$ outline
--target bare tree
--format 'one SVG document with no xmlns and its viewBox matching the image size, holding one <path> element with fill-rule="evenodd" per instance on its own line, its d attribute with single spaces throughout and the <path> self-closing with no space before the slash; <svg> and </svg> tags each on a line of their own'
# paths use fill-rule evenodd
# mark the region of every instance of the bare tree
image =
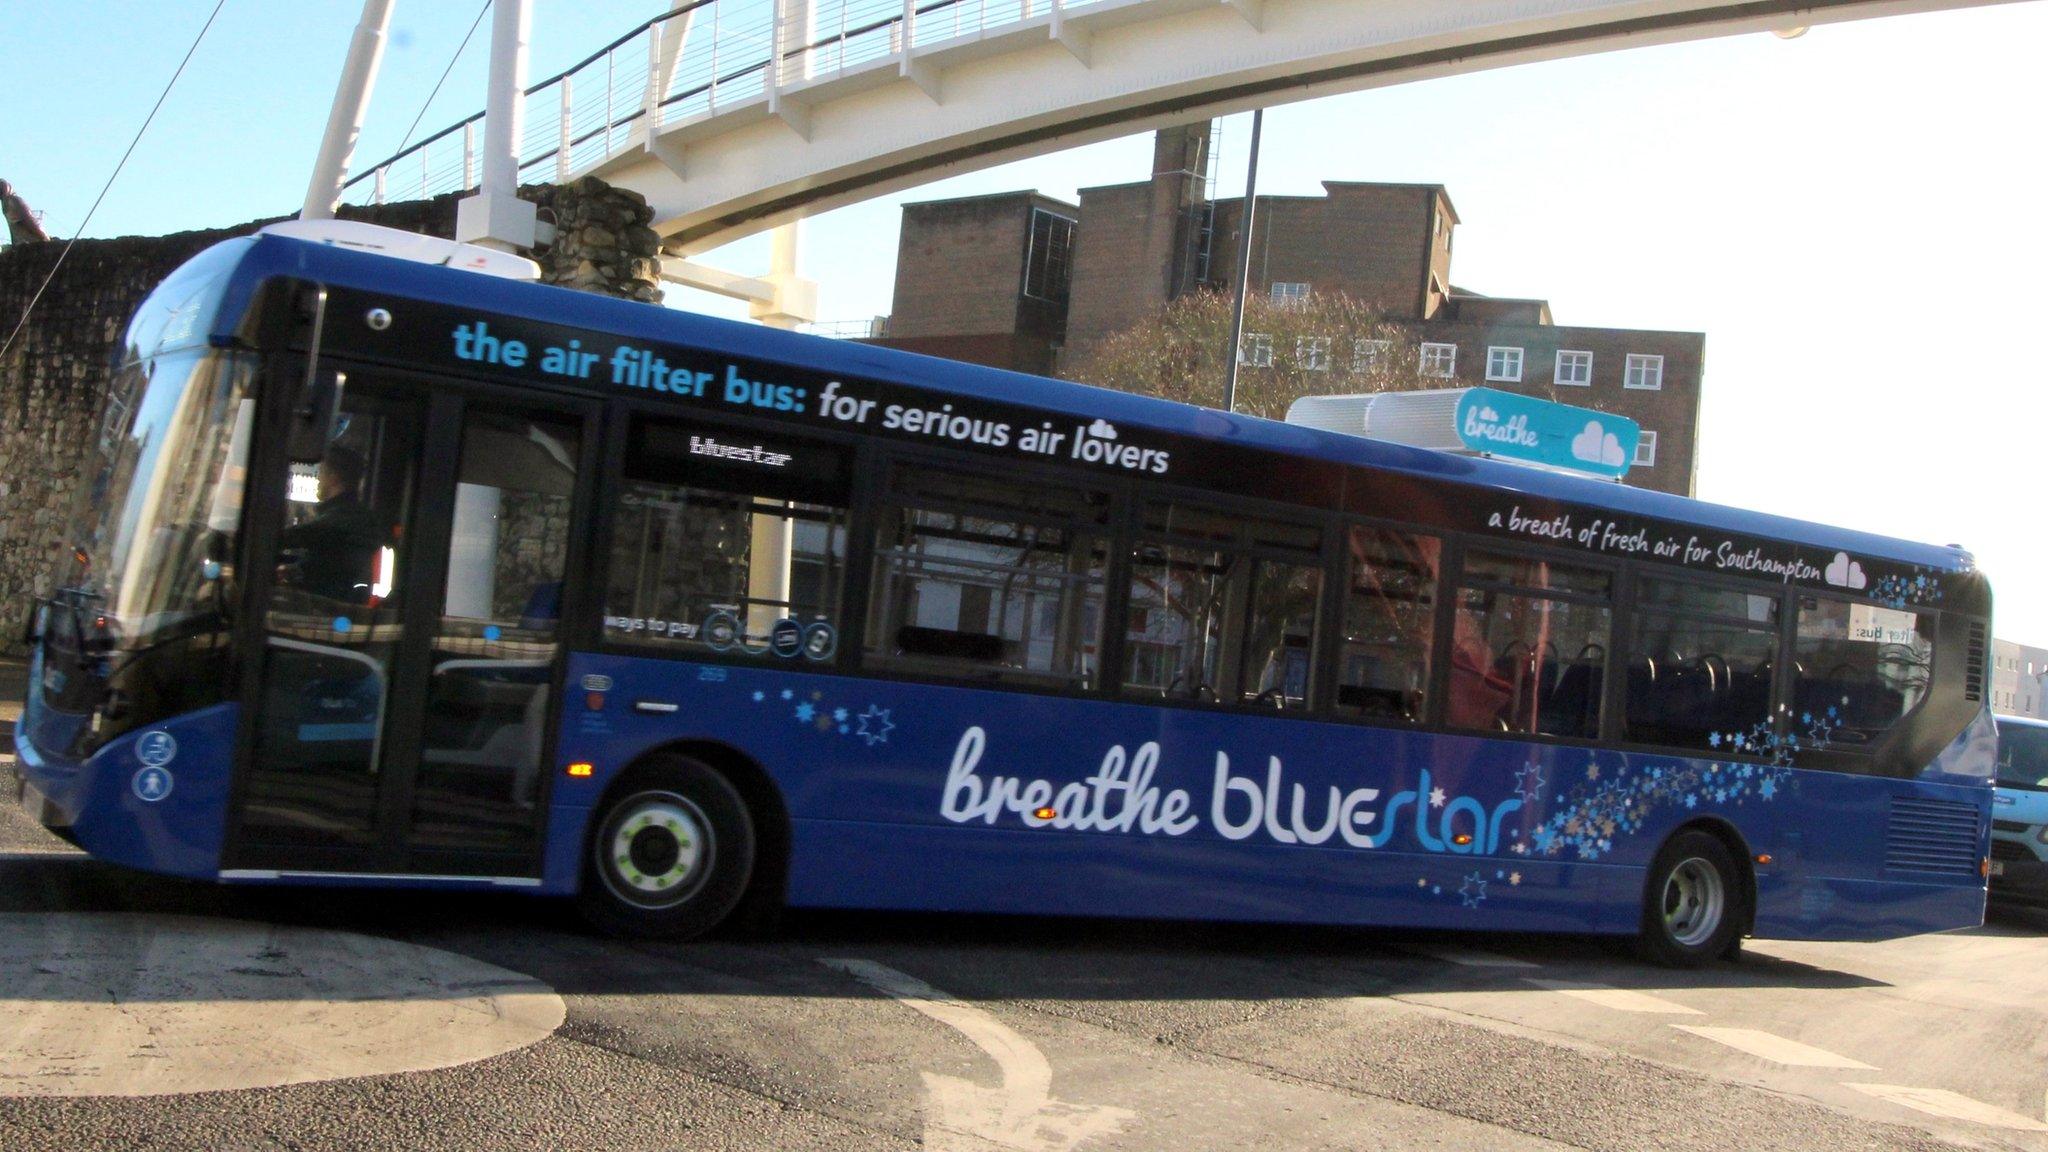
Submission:
<svg viewBox="0 0 2048 1152">
<path fill-rule="evenodd" d="M 1246 302 L 1236 409 L 1241 412 L 1280 420 L 1293 400 L 1306 395 L 1401 391 L 1455 386 L 1453 381 L 1419 374 L 1419 342 L 1414 327 L 1385 319 L 1375 307 L 1340 292 L 1324 292 L 1279 304 L 1258 296 Z M 1232 300 L 1219 292 L 1195 292 L 1171 302 L 1159 314 L 1089 348 L 1063 374 L 1081 382 L 1211 407 L 1222 406 Z"/>
</svg>

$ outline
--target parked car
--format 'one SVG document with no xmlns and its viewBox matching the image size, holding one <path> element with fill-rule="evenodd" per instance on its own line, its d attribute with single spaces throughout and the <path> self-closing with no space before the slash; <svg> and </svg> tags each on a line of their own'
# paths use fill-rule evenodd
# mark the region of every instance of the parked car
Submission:
<svg viewBox="0 0 2048 1152">
<path fill-rule="evenodd" d="M 1996 788 L 1993 811 L 1992 854 L 1989 897 L 1996 904 L 2048 909 L 2048 721 L 2003 716 L 1995 718 L 1999 732 Z"/>
</svg>

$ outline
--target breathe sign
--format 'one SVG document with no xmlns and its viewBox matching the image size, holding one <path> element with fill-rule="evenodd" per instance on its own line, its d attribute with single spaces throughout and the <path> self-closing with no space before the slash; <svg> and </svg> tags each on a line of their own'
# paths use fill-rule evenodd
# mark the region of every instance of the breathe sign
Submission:
<svg viewBox="0 0 2048 1152">
<path fill-rule="evenodd" d="M 1640 436 L 1639 425 L 1627 418 L 1502 391 L 1474 387 L 1461 396 L 1455 414 L 1457 436 L 1472 451 L 1619 479 L 1629 470 Z"/>
</svg>

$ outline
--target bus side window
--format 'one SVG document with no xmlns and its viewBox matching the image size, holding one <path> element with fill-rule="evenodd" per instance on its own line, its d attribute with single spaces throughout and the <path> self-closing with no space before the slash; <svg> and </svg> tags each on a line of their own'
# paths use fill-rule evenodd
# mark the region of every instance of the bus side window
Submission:
<svg viewBox="0 0 2048 1152">
<path fill-rule="evenodd" d="M 684 652 L 828 662 L 836 657 L 846 550 L 848 454 L 836 447 L 717 428 L 690 427 L 652 419 L 635 422 L 621 485 L 605 604 L 604 635 L 611 642 L 653 644 Z"/>
<path fill-rule="evenodd" d="M 1441 548 L 1439 539 L 1368 526 L 1353 526 L 1348 531 L 1345 550 L 1348 575 L 1343 621 L 1344 635 L 1335 700 L 1339 712 L 1374 720 L 1416 723 L 1425 717 Z"/>
<path fill-rule="evenodd" d="M 1817 749 L 1872 745 L 1926 696 L 1931 676 L 1933 618 L 1916 612 L 1817 596 L 1800 596 L 1795 642 L 1792 717 L 1795 731 L 1804 734 L 1803 745 Z"/>
<path fill-rule="evenodd" d="M 1011 479 L 899 463 L 878 517 L 874 582 L 865 648 L 870 663 L 926 673 L 1083 690 L 1093 685 L 1102 626 L 1109 501 L 1106 493 L 1017 482 Z"/>
<path fill-rule="evenodd" d="M 1126 696 L 1238 703 L 1292 710 L 1307 708 L 1313 696 L 1314 628 L 1322 584 L 1321 530 L 1306 525 L 1248 519 L 1236 514 L 1155 500 L 1144 505 L 1139 536 L 1133 548 L 1123 687 Z"/>
<path fill-rule="evenodd" d="M 1457 597 L 1445 714 L 1447 724 L 1482 731 L 1533 733 L 1588 738 L 1599 735 L 1599 711 L 1610 634 L 1612 574 L 1606 570 L 1473 549 L 1466 554 Z"/>
<path fill-rule="evenodd" d="M 1635 628 L 1624 667 L 1625 684 L 1623 740 L 1632 743 L 1770 756 L 1773 667 L 1778 640 L 1778 597 L 1670 578 L 1643 576 L 1637 583 Z"/>
</svg>

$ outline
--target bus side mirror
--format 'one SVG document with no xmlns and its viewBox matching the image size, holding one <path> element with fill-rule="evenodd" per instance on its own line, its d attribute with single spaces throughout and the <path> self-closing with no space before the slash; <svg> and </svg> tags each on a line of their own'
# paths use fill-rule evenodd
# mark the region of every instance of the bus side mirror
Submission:
<svg viewBox="0 0 2048 1152">
<path fill-rule="evenodd" d="M 345 387 L 345 374 L 337 371 L 316 371 L 309 374 L 299 403 L 293 408 L 288 436 L 288 460 L 293 463 L 317 463 L 324 458 L 334 431 Z"/>
</svg>

